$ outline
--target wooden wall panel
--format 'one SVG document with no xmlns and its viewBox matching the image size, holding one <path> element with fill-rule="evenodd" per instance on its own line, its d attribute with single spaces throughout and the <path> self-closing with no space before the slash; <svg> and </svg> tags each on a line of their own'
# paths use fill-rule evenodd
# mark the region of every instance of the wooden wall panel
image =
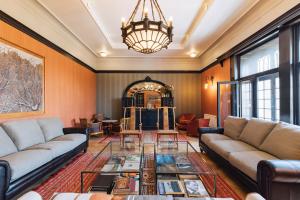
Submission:
<svg viewBox="0 0 300 200">
<path fill-rule="evenodd" d="M 31 51 L 44 57 L 45 57 L 45 113 L 38 116 L 29 116 L 26 118 L 53 116 L 57 116 L 61 118 L 65 124 L 65 126 L 70 126 L 72 119 L 78 119 L 80 117 L 85 117 L 89 118 L 96 112 L 96 74 L 93 72 L 85 68 L 69 58 L 61 54 L 12 27 L 0 20 L 0 37 L 8 41 Z M 0 117 L 0 121 L 10 120 L 12 119 L 2 118 Z"/>
<path fill-rule="evenodd" d="M 149 74 L 141 73 L 98 73 L 97 76 L 97 113 L 104 113 L 106 117 L 111 117 L 117 119 L 121 118 L 122 115 L 121 110 L 121 99 L 123 92 L 128 85 L 133 82 L 139 80 L 143 80 L 146 76 L 150 76 L 154 80 L 158 80 L 165 83 L 170 85 L 174 85 L 174 96 L 177 116 L 182 113 L 194 113 L 198 115 L 202 114 L 201 113 L 201 75 L 198 73 L 147 73 Z"/>
<path fill-rule="evenodd" d="M 201 105 L 202 113 L 204 114 L 208 114 L 217 115 L 217 82 L 222 81 L 229 81 L 230 79 L 230 59 L 226 59 L 223 64 L 223 68 L 220 64 L 218 64 L 207 70 L 202 73 L 201 74 L 201 80 L 202 84 L 201 91 Z M 209 79 L 212 75 L 214 78 L 213 86 L 211 87 L 210 83 L 209 86 L 206 90 L 204 86 L 206 82 L 206 78 L 209 77 Z"/>
</svg>

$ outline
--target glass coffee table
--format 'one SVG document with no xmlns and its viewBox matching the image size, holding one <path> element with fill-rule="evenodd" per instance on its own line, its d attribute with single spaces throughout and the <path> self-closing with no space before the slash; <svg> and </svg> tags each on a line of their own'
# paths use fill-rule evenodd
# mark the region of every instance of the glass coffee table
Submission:
<svg viewBox="0 0 300 200">
<path fill-rule="evenodd" d="M 81 171 L 81 192 L 106 192 L 110 194 L 119 195 L 140 194 L 140 175 L 142 159 L 141 150 L 140 148 L 135 146 L 126 147 L 121 147 L 119 142 L 109 142 L 100 152 L 96 154 L 92 160 L 88 163 L 84 170 Z"/>
<path fill-rule="evenodd" d="M 168 195 L 190 197 L 215 197 L 217 189 L 216 180 L 217 176 L 216 174 L 200 154 L 189 142 L 178 142 L 174 146 L 173 142 L 163 142 L 166 144 L 155 145 L 154 150 L 155 165 L 156 181 L 156 194 L 163 195 Z"/>
</svg>

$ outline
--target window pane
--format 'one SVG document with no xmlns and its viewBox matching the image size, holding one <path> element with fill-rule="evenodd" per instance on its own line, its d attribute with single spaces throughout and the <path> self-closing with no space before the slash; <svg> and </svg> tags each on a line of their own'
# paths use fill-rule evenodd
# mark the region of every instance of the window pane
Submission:
<svg viewBox="0 0 300 200">
<path fill-rule="evenodd" d="M 241 101 L 242 117 L 249 118 L 253 117 L 252 116 L 252 86 L 251 82 L 247 81 L 241 83 Z"/>
<path fill-rule="evenodd" d="M 276 121 L 279 121 L 280 117 L 280 106 L 279 85 L 279 79 L 278 74 L 271 74 L 263 77 L 259 77 L 257 80 L 257 111 L 258 118 Z"/>
<path fill-rule="evenodd" d="M 278 68 L 279 64 L 279 40 L 280 39 L 276 38 L 272 40 L 245 54 L 240 57 L 240 74 L 241 78 L 261 72 L 276 68 Z"/>
</svg>

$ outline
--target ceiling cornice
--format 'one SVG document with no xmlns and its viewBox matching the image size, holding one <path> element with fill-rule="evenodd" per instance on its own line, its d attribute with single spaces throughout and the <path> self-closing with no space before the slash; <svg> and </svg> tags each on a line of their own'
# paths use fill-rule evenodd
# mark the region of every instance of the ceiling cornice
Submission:
<svg viewBox="0 0 300 200">
<path fill-rule="evenodd" d="M 63 49 L 50 41 L 34 31 L 23 24 L 17 20 L 8 15 L 2 11 L 0 9 L 0 20 L 19 30 L 40 42 L 60 53 L 67 57 L 68 57 L 76 62 L 82 66 L 93 72 L 96 72 L 96 70 L 92 67 L 79 59 Z"/>
<path fill-rule="evenodd" d="M 197 13 L 197 14 L 194 19 L 193 19 L 191 24 L 185 34 L 182 40 L 181 41 L 181 46 L 186 46 L 186 45 L 189 41 L 192 35 L 198 26 L 210 6 L 214 1 L 215 0 L 204 0 L 201 5 Z"/>
</svg>

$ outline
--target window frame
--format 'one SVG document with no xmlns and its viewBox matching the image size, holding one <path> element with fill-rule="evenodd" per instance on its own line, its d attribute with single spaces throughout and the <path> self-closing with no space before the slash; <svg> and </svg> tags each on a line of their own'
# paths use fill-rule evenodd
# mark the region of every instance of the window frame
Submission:
<svg viewBox="0 0 300 200">
<path fill-rule="evenodd" d="M 235 55 L 235 58 L 237 65 L 236 64 L 237 75 L 236 81 L 240 82 L 239 83 L 247 81 L 250 81 L 252 86 L 252 117 L 258 117 L 258 113 L 257 108 L 258 108 L 257 103 L 257 85 L 258 79 L 263 77 L 272 76 L 275 74 L 279 74 L 279 67 L 275 68 L 265 71 L 250 75 L 243 77 L 241 77 L 241 56 L 242 56 L 263 45 L 274 39 L 279 38 L 279 32 L 274 33 L 255 43 L 254 43 L 247 48 L 244 49 L 240 52 Z M 239 95 L 239 115 L 241 118 L 242 112 L 242 95 Z M 241 84 L 239 84 L 239 91 L 241 94 Z M 273 121 L 273 117 L 272 115 L 272 119 Z M 273 108 L 272 111 L 273 113 Z"/>
</svg>

